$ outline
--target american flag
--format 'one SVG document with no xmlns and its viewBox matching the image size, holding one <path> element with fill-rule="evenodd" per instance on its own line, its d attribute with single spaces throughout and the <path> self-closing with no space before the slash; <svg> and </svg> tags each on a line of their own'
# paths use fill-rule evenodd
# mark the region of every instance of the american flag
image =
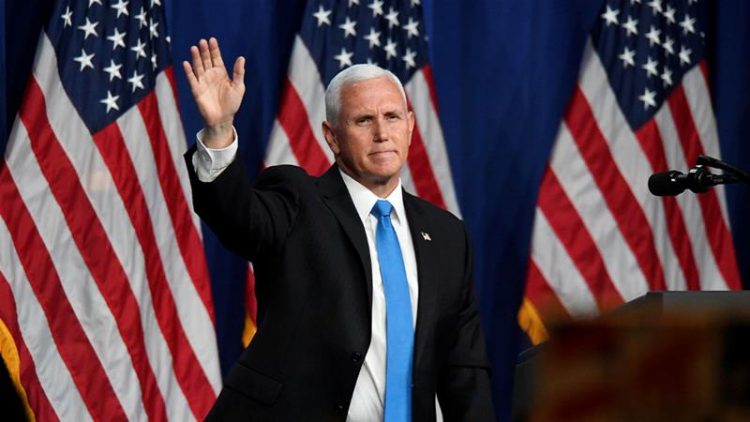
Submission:
<svg viewBox="0 0 750 422">
<path fill-rule="evenodd" d="M 33 70 L 0 167 L 0 314 L 3 341 L 9 341 L 17 358 L 12 372 L 29 411 L 42 420 L 185 420 L 202 419 L 214 402 L 221 385 L 208 274 L 197 217 L 190 210 L 191 196 L 181 155 L 186 145 L 177 107 L 163 4 L 158 0 L 79 1 L 60 0 L 40 35 Z"/>
<path fill-rule="evenodd" d="M 308 1 L 300 30 L 295 39 L 287 75 L 281 95 L 279 110 L 273 125 L 265 160 L 265 165 L 292 164 L 302 166 L 309 174 L 320 175 L 333 163 L 334 158 L 323 137 L 321 124 L 325 119 L 324 97 L 325 87 L 338 72 L 349 66 L 359 63 L 371 63 L 390 70 L 402 81 L 412 110 L 415 114 L 416 124 L 409 152 L 408 161 L 401 174 L 402 183 L 406 190 L 460 216 L 443 135 L 438 116 L 437 101 L 428 54 L 428 41 L 425 29 L 420 1 L 351 0 L 345 1 L 316 0 Z M 248 295 L 248 309 L 254 309 L 254 296 Z M 245 340 L 255 328 L 251 325 L 246 330 Z M 252 270 L 247 279 L 252 283 Z"/>
<path fill-rule="evenodd" d="M 546 337 L 544 323 L 552 318 L 596 315 L 653 290 L 713 290 L 740 289 L 740 284 L 723 188 L 717 187 L 704 194 L 658 198 L 647 192 L 648 175 L 670 169 L 686 169 L 695 164 L 698 154 L 720 157 L 719 140 L 709 91 L 705 49 L 706 1 L 610 0 L 603 7 L 584 50 L 578 82 L 563 117 L 538 196 L 526 290 L 519 320 L 535 343 Z"/>
</svg>

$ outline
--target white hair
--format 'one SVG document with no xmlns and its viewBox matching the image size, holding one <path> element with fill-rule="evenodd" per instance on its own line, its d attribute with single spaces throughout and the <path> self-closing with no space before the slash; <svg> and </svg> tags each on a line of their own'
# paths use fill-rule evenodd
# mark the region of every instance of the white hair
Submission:
<svg viewBox="0 0 750 422">
<path fill-rule="evenodd" d="M 332 125 L 337 125 L 338 120 L 341 107 L 341 89 L 348 84 L 382 77 L 386 77 L 392 80 L 398 87 L 405 105 L 406 105 L 406 95 L 401 81 L 391 72 L 376 65 L 368 64 L 356 64 L 345 69 L 338 73 L 330 82 L 325 93 L 325 104 L 326 120 Z"/>
</svg>

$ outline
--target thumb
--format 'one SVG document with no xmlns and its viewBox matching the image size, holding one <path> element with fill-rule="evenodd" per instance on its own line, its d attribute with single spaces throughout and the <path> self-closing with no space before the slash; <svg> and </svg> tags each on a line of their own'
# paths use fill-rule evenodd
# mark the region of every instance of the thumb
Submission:
<svg viewBox="0 0 750 422">
<path fill-rule="evenodd" d="M 241 56 L 236 59 L 233 68 L 233 81 L 232 79 L 233 84 L 239 87 L 244 87 L 245 63 L 245 58 Z"/>
</svg>

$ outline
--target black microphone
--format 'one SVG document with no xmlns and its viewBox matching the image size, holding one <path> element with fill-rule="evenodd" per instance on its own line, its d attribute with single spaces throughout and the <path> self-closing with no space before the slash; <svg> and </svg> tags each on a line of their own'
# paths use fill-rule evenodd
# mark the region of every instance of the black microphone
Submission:
<svg viewBox="0 0 750 422">
<path fill-rule="evenodd" d="M 723 176 L 711 174 L 705 166 L 697 165 L 686 174 L 675 170 L 664 172 L 656 173 L 649 177 L 648 184 L 649 189 L 652 194 L 658 196 L 673 196 L 678 195 L 687 189 L 695 193 L 699 193 L 706 192 L 710 187 L 727 182 Z"/>
<path fill-rule="evenodd" d="M 699 155 L 697 158 L 697 164 L 689 170 L 688 174 L 673 170 L 665 172 L 656 173 L 650 176 L 648 182 L 649 189 L 652 194 L 658 196 L 673 196 L 678 195 L 688 188 L 695 193 L 702 193 L 708 191 L 709 188 L 716 185 L 735 183 L 741 181 L 750 185 L 750 174 L 730 164 L 709 156 Z M 709 167 L 723 170 L 725 174 L 713 174 L 709 171 Z"/>
</svg>

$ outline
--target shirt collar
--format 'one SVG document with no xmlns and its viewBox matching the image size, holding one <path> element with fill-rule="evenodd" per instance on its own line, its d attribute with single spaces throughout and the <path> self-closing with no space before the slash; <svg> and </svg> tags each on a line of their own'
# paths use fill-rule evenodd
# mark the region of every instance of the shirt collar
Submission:
<svg viewBox="0 0 750 422">
<path fill-rule="evenodd" d="M 367 188 L 347 174 L 339 168 L 340 173 L 356 209 L 358 215 L 363 223 L 366 222 L 369 215 L 377 200 L 382 199 L 389 201 L 393 205 L 392 219 L 394 215 L 398 222 L 402 222 L 406 214 L 403 203 L 403 197 L 401 179 L 398 180 L 398 184 L 391 194 L 384 198 L 380 198 Z"/>
</svg>

